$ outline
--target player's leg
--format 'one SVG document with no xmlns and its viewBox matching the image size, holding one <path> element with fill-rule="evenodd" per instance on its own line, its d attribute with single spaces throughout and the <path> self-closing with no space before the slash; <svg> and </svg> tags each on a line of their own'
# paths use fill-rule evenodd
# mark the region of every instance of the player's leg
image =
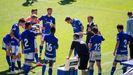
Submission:
<svg viewBox="0 0 133 75">
<path fill-rule="evenodd" d="M 97 61 L 96 63 L 98 68 L 98 75 L 102 75 L 102 70 L 101 65 L 101 61 Z"/>
<path fill-rule="evenodd" d="M 16 61 L 17 59 L 18 69 L 21 70 L 21 58 L 20 47 L 18 46 L 16 46 L 17 56 L 17 58 Z"/>
<path fill-rule="evenodd" d="M 112 67 L 110 74 L 111 75 L 113 75 L 116 69 L 117 64 L 118 63 L 114 61 Z"/>
<path fill-rule="evenodd" d="M 25 60 L 23 68 L 24 72 L 24 75 L 28 75 L 28 73 L 29 73 L 32 61 L 34 61 L 34 53 L 27 53 L 29 54 L 24 54 L 24 58 Z"/>
<path fill-rule="evenodd" d="M 3 40 L 2 45 L 2 49 L 5 50 L 6 54 L 6 60 L 8 64 L 9 68 L 10 71 L 11 69 L 11 63 L 10 50 L 10 46 L 7 46 L 4 42 Z"/>
<path fill-rule="evenodd" d="M 44 37 L 44 35 L 42 35 L 41 39 L 40 50 L 40 56 L 39 56 L 41 59 L 43 47 L 43 41 L 42 41 Z"/>
<path fill-rule="evenodd" d="M 89 64 L 89 71 L 88 69 L 89 75 L 93 75 L 94 71 L 94 62 L 91 61 Z"/>
<path fill-rule="evenodd" d="M 93 51 L 90 52 L 89 63 L 89 71 L 88 69 L 89 75 L 93 75 L 94 71 L 93 67 L 95 62 L 95 58 L 94 53 Z"/>
<path fill-rule="evenodd" d="M 15 71 L 15 62 L 17 57 L 16 54 L 16 46 L 12 46 L 12 54 L 11 67 L 11 74 L 15 74 L 14 69 Z"/>
<path fill-rule="evenodd" d="M 44 59 L 44 63 L 42 67 L 42 75 L 46 74 L 45 73 L 46 67 L 47 62 L 48 64 L 48 60 Z"/>
<path fill-rule="evenodd" d="M 11 57 L 10 50 L 6 50 L 6 58 L 9 68 L 10 72 L 11 70 Z"/>
<path fill-rule="evenodd" d="M 54 62 L 52 61 L 50 61 L 49 64 L 48 75 L 52 75 L 53 70 L 53 66 Z"/>
<path fill-rule="evenodd" d="M 78 69 L 81 70 L 82 74 L 82 75 L 86 75 L 87 73 L 86 69 L 87 69 L 88 62 L 89 58 L 89 55 L 82 55 L 84 56 L 80 56 L 79 58 L 80 62 L 79 60 L 79 65 Z"/>
<path fill-rule="evenodd" d="M 128 60 L 128 56 L 126 55 L 122 55 L 122 62 L 123 62 Z M 124 64 L 122 68 L 123 70 L 123 75 L 127 70 L 127 66 L 125 65 Z"/>
<path fill-rule="evenodd" d="M 39 61 L 38 54 L 37 43 L 35 38 L 35 55 L 36 63 L 40 62 Z"/>
<path fill-rule="evenodd" d="M 96 52 L 96 56 L 95 54 L 96 58 L 95 56 L 97 66 L 98 68 L 98 75 L 102 75 L 102 71 L 101 64 L 101 53 L 100 52 Z"/>
</svg>

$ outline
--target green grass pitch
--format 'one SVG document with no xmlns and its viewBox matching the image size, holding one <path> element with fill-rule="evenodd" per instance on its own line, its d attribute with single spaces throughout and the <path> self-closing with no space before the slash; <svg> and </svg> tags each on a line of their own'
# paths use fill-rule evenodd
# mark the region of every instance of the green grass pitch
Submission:
<svg viewBox="0 0 133 75">
<path fill-rule="evenodd" d="M 102 44 L 102 67 L 103 75 L 109 75 L 111 68 L 113 59 L 113 55 L 112 53 L 114 49 L 116 36 L 117 33 L 116 26 L 119 23 L 124 24 L 124 25 L 126 29 L 126 22 L 128 18 L 126 14 L 127 14 L 128 11 L 133 11 L 133 0 L 78 0 L 75 2 L 68 2 L 71 0 L 66 0 L 66 2 L 60 3 L 59 4 L 60 0 L 39 0 L 32 5 L 30 6 L 22 6 L 25 0 L 0 0 L 0 48 L 1 48 L 2 43 L 2 39 L 4 35 L 10 32 L 11 27 L 15 21 L 16 22 L 19 18 L 23 17 L 27 17 L 30 15 L 30 11 L 32 8 L 36 8 L 40 11 L 38 11 L 38 15 L 39 17 L 44 14 L 46 14 L 46 10 L 48 7 L 52 7 L 53 9 L 53 15 L 56 19 L 56 23 L 57 29 L 56 35 L 59 39 L 59 48 L 57 51 L 57 60 L 54 66 L 54 70 L 53 75 L 56 75 L 57 70 L 58 66 L 59 66 L 65 63 L 66 57 L 67 57 L 70 46 L 72 39 L 72 33 L 73 35 L 72 27 L 63 21 L 66 16 L 70 16 L 74 18 L 78 18 L 83 24 L 86 30 L 87 21 L 86 18 L 90 15 L 94 16 L 94 20 L 96 24 L 97 23 L 99 28 L 101 32 L 105 38 L 105 40 Z M 5 53 L 4 51 L 0 49 L 1 51 L 0 52 L 0 75 L 6 75 L 7 72 L 6 71 L 8 68 L 5 58 Z M 41 67 L 36 67 L 36 68 L 31 70 L 30 75 L 41 75 Z M 115 74 L 116 75 L 120 75 L 121 73 L 121 66 L 119 65 Z M 40 43 L 40 37 L 37 38 L 38 46 Z M 95 66 L 95 74 L 93 75 L 97 75 L 97 69 Z M 22 61 L 24 60 L 22 54 Z M 21 33 L 23 29 L 21 27 Z"/>
</svg>

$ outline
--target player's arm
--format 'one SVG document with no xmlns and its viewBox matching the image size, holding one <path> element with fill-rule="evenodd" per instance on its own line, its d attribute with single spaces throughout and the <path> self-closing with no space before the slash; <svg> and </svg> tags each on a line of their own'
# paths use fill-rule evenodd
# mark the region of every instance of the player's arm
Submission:
<svg viewBox="0 0 133 75">
<path fill-rule="evenodd" d="M 89 49 L 92 48 L 92 44 L 90 43 L 88 43 L 88 47 Z"/>
<path fill-rule="evenodd" d="M 67 58 L 68 59 L 71 57 L 73 50 L 74 49 L 70 49 L 69 54 Z"/>
<path fill-rule="evenodd" d="M 75 45 L 74 40 L 71 45 L 71 47 L 67 58 L 68 60 L 71 56 L 74 48 L 75 48 Z"/>
<path fill-rule="evenodd" d="M 19 38 L 18 40 L 14 35 L 14 32 L 12 30 L 10 33 L 11 38 L 12 37 L 19 42 Z"/>
<path fill-rule="evenodd" d="M 116 44 L 113 54 L 115 56 L 117 48 L 119 47 L 119 43 L 121 42 L 117 41 Z"/>
</svg>

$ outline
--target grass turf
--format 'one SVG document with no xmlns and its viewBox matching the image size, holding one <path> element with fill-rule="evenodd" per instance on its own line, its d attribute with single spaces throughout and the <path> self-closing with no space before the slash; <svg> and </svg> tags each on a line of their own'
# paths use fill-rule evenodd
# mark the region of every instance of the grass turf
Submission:
<svg viewBox="0 0 133 75">
<path fill-rule="evenodd" d="M 98 26 L 101 32 L 105 38 L 105 40 L 102 45 L 102 61 L 103 75 L 108 75 L 110 71 L 113 59 L 112 51 L 114 50 L 116 35 L 117 34 L 116 25 L 119 23 L 125 24 L 124 25 L 126 29 L 126 21 L 128 18 L 126 14 L 128 11 L 132 11 L 133 9 L 133 4 L 132 6 L 133 1 L 131 0 L 86 0 L 79 0 L 72 2 L 74 1 L 69 0 L 65 0 L 61 2 L 59 1 L 61 0 L 39 0 L 30 6 L 23 6 L 24 0 L 0 0 L 0 45 L 0 49 L 2 44 L 2 39 L 4 35 L 10 32 L 11 27 L 15 21 L 16 22 L 19 18 L 24 17 L 26 17 L 30 15 L 30 10 L 33 8 L 37 8 L 38 10 L 38 15 L 39 17 L 44 14 L 46 14 L 46 10 L 48 7 L 52 7 L 53 9 L 53 15 L 54 15 L 56 19 L 56 23 L 57 29 L 56 35 L 59 39 L 59 48 L 57 51 L 57 60 L 54 66 L 54 74 L 52 75 L 56 75 L 56 71 L 58 66 L 65 63 L 65 60 L 68 54 L 69 49 L 71 44 L 73 31 L 71 26 L 64 22 L 64 18 L 67 16 L 70 16 L 74 18 L 78 18 L 83 24 L 86 30 L 86 28 L 87 22 L 86 17 L 90 15 L 94 16 L 94 20 L 97 25 L 98 23 Z M 5 58 L 5 52 L 1 50 L 0 53 L 1 58 L 0 61 L 0 75 L 6 75 L 7 72 L 6 71 L 8 68 Z M 41 67 L 37 67 L 30 72 L 30 75 L 34 75 L 42 73 L 41 72 Z M 119 66 L 117 72 L 116 70 L 116 75 L 120 75 L 121 73 L 121 67 Z M 37 39 L 38 44 L 39 46 L 40 41 L 39 36 Z M 97 68 L 95 68 L 95 75 L 97 75 Z M 21 29 L 21 33 L 22 31 L 24 29 Z M 22 62 L 23 60 L 23 55 L 22 57 Z"/>
</svg>

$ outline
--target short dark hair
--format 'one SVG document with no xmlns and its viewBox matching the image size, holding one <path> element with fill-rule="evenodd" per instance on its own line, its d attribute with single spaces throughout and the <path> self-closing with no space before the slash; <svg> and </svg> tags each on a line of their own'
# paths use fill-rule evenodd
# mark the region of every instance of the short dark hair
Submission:
<svg viewBox="0 0 133 75">
<path fill-rule="evenodd" d="M 98 29 L 99 28 L 95 27 L 91 30 L 96 34 L 98 33 Z"/>
<path fill-rule="evenodd" d="M 70 17 L 66 17 L 65 20 L 66 21 L 68 21 L 72 19 Z"/>
<path fill-rule="evenodd" d="M 47 8 L 47 12 L 49 10 L 52 10 L 52 8 Z"/>
<path fill-rule="evenodd" d="M 128 16 L 132 16 L 133 13 L 132 12 L 128 12 L 127 14 Z"/>
<path fill-rule="evenodd" d="M 32 9 L 31 12 L 37 11 L 37 9 Z"/>
<path fill-rule="evenodd" d="M 94 19 L 94 17 L 92 16 L 88 16 L 88 18 Z"/>
<path fill-rule="evenodd" d="M 25 25 L 25 29 L 26 29 L 32 24 L 30 22 L 26 22 Z"/>
<path fill-rule="evenodd" d="M 18 23 L 21 23 L 19 22 L 24 23 L 26 22 L 24 18 L 20 18 L 22 19 L 19 19 Z"/>
<path fill-rule="evenodd" d="M 51 27 L 51 30 L 50 28 L 51 33 L 53 33 L 54 34 L 56 30 L 55 27 Z"/>
<path fill-rule="evenodd" d="M 122 29 L 123 31 L 124 27 L 122 24 L 118 24 L 117 27 L 117 29 Z"/>
<path fill-rule="evenodd" d="M 80 38 L 79 35 L 80 34 L 75 34 L 72 36 L 76 39 L 75 40 Z"/>
</svg>

